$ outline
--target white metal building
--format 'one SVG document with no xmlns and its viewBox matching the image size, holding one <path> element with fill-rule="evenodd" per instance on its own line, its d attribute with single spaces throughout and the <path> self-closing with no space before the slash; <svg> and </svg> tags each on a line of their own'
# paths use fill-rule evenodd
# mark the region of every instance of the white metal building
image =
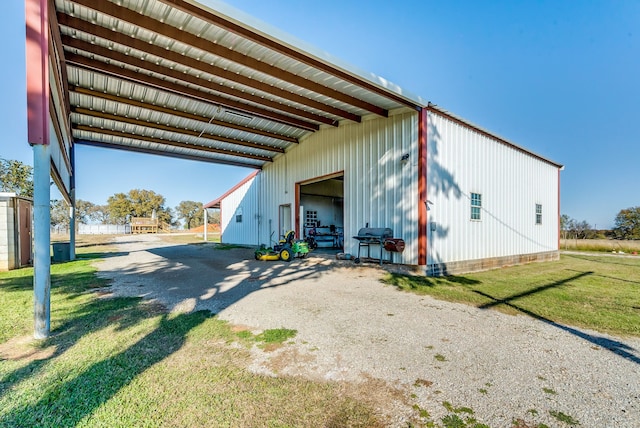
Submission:
<svg viewBox="0 0 640 428">
<path fill-rule="evenodd" d="M 353 251 L 352 235 L 364 225 L 392 227 L 396 236 L 408 242 L 401 263 L 449 269 L 471 260 L 535 257 L 558 253 L 551 237 L 557 234 L 557 165 L 458 120 L 386 80 L 351 67 L 217 0 L 26 0 L 26 32 L 28 140 L 34 151 L 34 280 L 37 337 L 48 335 L 50 272 L 49 202 L 51 177 L 67 202 L 75 208 L 75 148 L 77 144 L 260 169 L 244 198 L 256 191 L 257 201 L 242 208 L 242 228 L 230 220 L 225 230 L 230 239 L 245 243 L 268 242 L 272 233 L 289 226 L 301 232 L 312 222 L 342 236 L 345 248 Z M 472 157 L 473 149 L 482 153 L 504 177 L 515 179 L 507 185 L 500 176 L 483 176 Z M 464 220 L 464 197 L 482 194 L 482 219 Z M 529 226 L 530 204 L 542 206 L 542 225 Z M 451 183 L 453 194 L 443 191 L 439 167 L 457 181 Z M 435 221 L 431 240 L 426 236 L 430 218 Z M 431 210 L 427 213 L 427 193 L 433 191 Z M 521 163 L 516 175 L 508 176 L 515 163 Z M 75 236 L 71 232 L 70 245 L 73 259 Z M 535 182 L 525 183 L 525 175 L 536 176 Z"/>
<path fill-rule="evenodd" d="M 423 266 L 426 273 L 434 275 L 477 270 L 538 260 L 549 260 L 558 258 L 559 171 L 561 166 L 494 135 L 433 105 L 425 107 L 427 128 L 427 166 L 425 175 L 419 173 L 420 114 L 407 108 L 391 111 L 388 118 L 370 117 L 360 123 L 345 123 L 336 128 L 323 129 L 302 139 L 298 145 L 229 192 L 206 206 L 222 208 L 222 242 L 250 245 L 272 242 L 287 230 L 295 229 L 299 236 L 305 236 L 309 215 L 323 217 L 323 212 L 314 208 L 304 188 L 315 185 L 314 194 L 323 193 L 320 197 L 340 201 L 341 215 L 336 216 L 335 209 L 325 206 L 330 222 L 343 232 L 345 251 L 357 254 L 358 242 L 351 238 L 362 227 L 390 227 L 394 232 L 394 236 L 405 240 L 407 249 L 393 260 L 405 264 Z M 426 263 L 421 261 L 421 227 L 426 229 Z M 420 200 L 420 180 L 426 181 L 427 199 Z M 425 222 L 420 222 L 420 211 L 428 206 Z M 237 221 L 238 211 L 242 218 L 242 228 Z"/>
<path fill-rule="evenodd" d="M 256 245 L 259 241 L 259 229 L 260 223 L 256 217 L 261 210 L 258 205 L 259 201 L 257 190 L 258 190 L 258 181 L 256 177 L 259 171 L 256 170 L 223 195 L 215 200 L 205 204 L 205 208 L 220 209 L 221 241 L 225 243 L 241 243 L 245 245 Z"/>
</svg>

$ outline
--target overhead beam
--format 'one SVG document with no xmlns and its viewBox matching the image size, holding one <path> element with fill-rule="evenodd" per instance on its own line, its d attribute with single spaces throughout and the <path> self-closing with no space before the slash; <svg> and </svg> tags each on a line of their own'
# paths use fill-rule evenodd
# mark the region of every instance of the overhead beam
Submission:
<svg viewBox="0 0 640 428">
<path fill-rule="evenodd" d="M 393 100 L 414 109 L 418 107 L 412 102 L 396 94 L 387 91 L 366 80 L 362 79 L 297 50 L 266 37 L 236 23 L 225 19 L 190 2 L 183 0 L 159 0 L 164 3 L 168 4 L 189 14 L 247 39 L 261 45 L 320 70 L 337 77 L 357 86 L 373 91 L 382 96 Z"/>
<path fill-rule="evenodd" d="M 65 36 L 64 40 L 67 48 L 77 49 L 91 55 L 97 55 L 106 58 L 110 61 L 116 61 L 129 66 L 170 78 L 173 80 L 185 82 L 200 87 L 258 105 L 262 105 L 271 109 L 284 112 L 299 117 L 337 127 L 337 120 L 323 116 L 273 100 L 226 86 L 217 82 L 203 78 L 168 67 L 140 59 L 133 55 L 128 55 L 103 47 Z"/>
<path fill-rule="evenodd" d="M 92 97 L 96 97 L 122 104 L 125 104 L 170 115 L 177 116 L 196 121 L 249 133 L 288 142 L 298 143 L 298 139 L 280 134 L 229 122 L 227 122 L 204 116 L 189 113 L 149 103 L 98 91 L 88 89 L 76 86 L 70 86 L 70 91 Z"/>
<path fill-rule="evenodd" d="M 236 73 L 206 62 L 164 48 L 104 27 L 94 25 L 86 21 L 60 13 L 58 15 L 60 24 L 92 36 L 100 38 L 110 42 L 173 62 L 235 83 L 296 103 L 308 106 L 317 110 L 357 122 L 362 121 L 360 116 L 306 97 L 260 81 L 242 74 Z M 62 40 L 65 45 L 87 51 L 92 51 L 96 45 L 84 42 L 69 36 L 63 36 Z"/>
<path fill-rule="evenodd" d="M 257 155 L 235 151 L 215 148 L 206 146 L 202 146 L 181 142 L 134 134 L 113 130 L 87 126 L 83 125 L 73 124 L 73 129 L 87 132 L 113 136 L 123 138 L 150 142 L 166 146 L 219 154 L 257 160 L 264 162 L 271 162 L 273 161 L 271 157 Z"/>
<path fill-rule="evenodd" d="M 117 144 L 91 140 L 85 139 L 76 139 L 74 144 L 110 149 L 121 150 L 129 152 L 134 152 L 182 159 L 195 161 L 229 165 L 233 166 L 246 167 L 258 169 L 262 167 L 254 164 L 238 162 L 217 159 L 209 158 L 186 154 L 158 151 L 141 147 L 119 145 Z"/>
<path fill-rule="evenodd" d="M 52 58 L 58 58 L 54 66 L 53 75 L 56 79 L 61 89 L 60 97 L 61 97 L 63 106 L 65 110 L 63 117 L 68 119 L 70 106 L 68 95 L 68 82 L 67 69 L 64 64 L 65 60 L 65 56 L 63 46 L 61 39 L 60 28 L 57 21 L 57 14 L 55 13 L 55 0 L 48 0 L 49 16 L 48 14 L 50 33 L 50 37 L 49 42 L 51 46 L 50 51 L 54 53 Z M 70 132 L 70 124 L 68 120 L 64 124 L 67 132 Z"/>
<path fill-rule="evenodd" d="M 361 108 L 384 117 L 388 117 L 388 111 L 380 107 L 307 79 L 220 45 L 134 11 L 106 1 L 84 0 L 74 0 L 75 3 L 126 22 L 132 25 L 140 27 L 226 59 L 287 82 L 356 107 Z M 404 105 L 408 102 L 402 98 Z"/>
<path fill-rule="evenodd" d="M 246 147 L 277 153 L 285 153 L 284 149 L 279 147 L 269 146 L 252 142 L 239 140 L 210 133 L 191 129 L 181 128 L 165 125 L 159 123 L 140 120 L 128 117 L 105 113 L 100 112 L 84 108 L 72 107 L 72 112 L 82 115 L 93 117 L 140 126 L 152 128 L 184 135 L 194 136 L 200 138 Z"/>
<path fill-rule="evenodd" d="M 69 53 L 67 56 L 67 64 L 71 64 L 88 71 L 96 71 L 110 75 L 117 79 L 128 80 L 139 84 L 143 84 L 171 92 L 176 94 L 226 107 L 260 117 L 303 129 L 315 131 L 319 130 L 319 125 L 283 114 L 206 92 L 174 82 L 155 77 L 117 66 L 109 64 L 76 54 Z"/>
</svg>

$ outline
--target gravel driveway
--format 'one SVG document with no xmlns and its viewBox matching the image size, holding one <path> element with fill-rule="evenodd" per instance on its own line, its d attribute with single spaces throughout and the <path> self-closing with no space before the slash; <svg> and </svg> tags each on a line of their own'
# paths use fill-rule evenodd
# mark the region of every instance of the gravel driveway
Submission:
<svg viewBox="0 0 640 428">
<path fill-rule="evenodd" d="M 298 330 L 295 343 L 269 353 L 255 348 L 251 371 L 273 375 L 290 375 L 330 381 L 363 382 L 374 380 L 399 390 L 405 398 L 395 403 L 392 410 L 394 425 L 404 426 L 407 416 L 415 413 L 417 407 L 427 410 L 435 421 L 448 414 L 445 401 L 455 408 L 471 408 L 477 420 L 493 427 L 511 427 L 513 420 L 521 418 L 533 426 L 542 422 L 551 427 L 570 426 L 549 413 L 568 415 L 584 427 L 640 427 L 640 339 L 612 337 L 596 332 L 548 324 L 525 316 L 512 316 L 399 291 L 378 281 L 383 271 L 375 266 L 358 266 L 325 258 L 316 257 L 290 262 L 255 262 L 249 249 L 214 250 L 210 245 L 182 245 L 165 243 L 155 236 L 128 236 L 118 238 L 117 254 L 97 264 L 102 276 L 112 278 L 115 295 L 140 296 L 158 300 L 174 311 L 210 310 L 231 323 L 247 326 L 255 331 L 283 327 Z"/>
</svg>

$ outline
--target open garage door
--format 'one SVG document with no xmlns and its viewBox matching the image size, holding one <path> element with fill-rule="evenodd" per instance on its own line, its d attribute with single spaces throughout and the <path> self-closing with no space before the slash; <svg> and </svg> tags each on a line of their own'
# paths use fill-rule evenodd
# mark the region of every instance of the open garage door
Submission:
<svg viewBox="0 0 640 428">
<path fill-rule="evenodd" d="M 302 238 L 313 238 L 320 249 L 339 250 L 344 247 L 344 176 L 342 172 L 331 176 L 318 178 L 298 184 L 299 197 L 300 229 Z"/>
</svg>

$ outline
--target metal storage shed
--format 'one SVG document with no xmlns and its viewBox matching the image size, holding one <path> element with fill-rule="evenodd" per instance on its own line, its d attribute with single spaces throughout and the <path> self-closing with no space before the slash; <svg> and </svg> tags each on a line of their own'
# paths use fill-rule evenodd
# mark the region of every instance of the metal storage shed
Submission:
<svg viewBox="0 0 640 428">
<path fill-rule="evenodd" d="M 0 271 L 15 269 L 25 266 L 30 265 L 32 261 L 32 202 L 30 198 L 23 197 L 19 196 L 14 193 L 0 193 Z"/>
</svg>

